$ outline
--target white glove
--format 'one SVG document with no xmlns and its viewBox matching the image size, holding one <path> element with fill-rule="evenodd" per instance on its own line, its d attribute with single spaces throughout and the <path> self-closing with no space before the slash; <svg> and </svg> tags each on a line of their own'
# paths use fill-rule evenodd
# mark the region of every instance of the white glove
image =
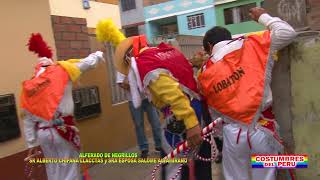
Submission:
<svg viewBox="0 0 320 180">
<path fill-rule="evenodd" d="M 105 60 L 103 56 L 103 52 L 101 51 L 97 51 L 94 53 L 98 58 L 98 59 L 103 61 L 104 63 L 105 61 Z"/>
</svg>

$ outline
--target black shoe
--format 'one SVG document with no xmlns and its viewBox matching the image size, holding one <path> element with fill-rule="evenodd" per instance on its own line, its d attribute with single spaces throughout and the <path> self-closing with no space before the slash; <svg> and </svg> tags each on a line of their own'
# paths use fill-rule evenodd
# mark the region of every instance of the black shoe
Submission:
<svg viewBox="0 0 320 180">
<path fill-rule="evenodd" d="M 165 151 L 161 148 L 163 147 L 157 147 L 156 146 L 155 151 L 160 152 Z"/>
<path fill-rule="evenodd" d="M 222 153 L 219 153 L 217 159 L 216 157 L 215 163 L 220 164 L 222 161 Z"/>
<path fill-rule="evenodd" d="M 140 158 L 147 158 L 148 156 L 148 150 L 143 150 L 140 155 Z"/>
<path fill-rule="evenodd" d="M 158 147 L 154 149 L 156 150 L 155 151 L 160 154 L 161 159 L 162 158 L 166 156 L 166 153 L 162 147 Z"/>
</svg>

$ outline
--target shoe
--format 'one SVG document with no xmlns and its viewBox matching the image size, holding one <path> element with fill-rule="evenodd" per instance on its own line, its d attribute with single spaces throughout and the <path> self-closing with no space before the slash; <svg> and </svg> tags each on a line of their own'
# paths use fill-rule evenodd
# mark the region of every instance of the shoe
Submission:
<svg viewBox="0 0 320 180">
<path fill-rule="evenodd" d="M 220 164 L 222 161 L 222 153 L 219 153 L 217 159 L 216 157 L 215 163 Z"/>
<path fill-rule="evenodd" d="M 163 147 L 157 147 L 156 146 L 155 151 L 160 152 L 165 151 L 161 148 Z"/>
<path fill-rule="evenodd" d="M 148 150 L 143 150 L 140 155 L 140 158 L 147 158 L 148 156 Z"/>
<path fill-rule="evenodd" d="M 166 154 L 163 148 L 161 147 L 156 147 L 155 150 L 158 154 L 159 153 L 161 158 L 165 157 L 166 155 Z"/>
</svg>

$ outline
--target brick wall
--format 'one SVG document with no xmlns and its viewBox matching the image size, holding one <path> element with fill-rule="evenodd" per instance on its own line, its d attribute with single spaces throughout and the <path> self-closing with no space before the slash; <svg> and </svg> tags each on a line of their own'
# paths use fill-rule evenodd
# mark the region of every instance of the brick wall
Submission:
<svg viewBox="0 0 320 180">
<path fill-rule="evenodd" d="M 169 1 L 171 0 L 143 0 L 143 6 L 146 7 L 144 6 L 149 6 L 158 4 Z"/>
<path fill-rule="evenodd" d="M 71 58 L 82 58 L 87 56 L 90 52 L 90 46 L 89 41 L 87 24 L 86 19 L 82 18 L 78 18 L 59 16 L 51 16 L 52 20 L 52 24 L 54 35 L 58 60 L 70 59 Z"/>
<path fill-rule="evenodd" d="M 119 1 L 117 0 L 90 0 L 92 1 L 101 2 L 102 3 L 113 4 L 118 5 L 119 3 Z"/>
<path fill-rule="evenodd" d="M 320 30 L 320 1 L 318 0 L 307 0 L 307 7 L 308 15 L 307 13 L 309 27 L 313 30 Z"/>
</svg>

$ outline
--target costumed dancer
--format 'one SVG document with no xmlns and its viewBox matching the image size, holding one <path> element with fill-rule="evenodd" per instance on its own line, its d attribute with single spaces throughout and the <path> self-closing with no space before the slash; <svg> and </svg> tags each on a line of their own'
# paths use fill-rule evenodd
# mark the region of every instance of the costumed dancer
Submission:
<svg viewBox="0 0 320 180">
<path fill-rule="evenodd" d="M 272 112 L 272 93 L 270 88 L 272 68 L 276 51 L 291 43 L 296 36 L 294 29 L 287 23 L 276 17 L 272 17 L 262 8 L 252 8 L 249 13 L 253 19 L 269 29 L 262 32 L 249 35 L 232 40 L 230 32 L 226 29 L 222 27 L 215 27 L 209 30 L 205 35 L 203 41 L 203 45 L 206 52 L 211 55 L 209 60 L 203 66 L 199 79 L 201 90 L 206 99 L 211 111 L 213 118 L 222 117 L 225 123 L 223 126 L 223 167 L 224 175 L 226 180 L 246 180 L 250 179 L 257 180 L 259 179 L 270 180 L 276 179 L 276 168 L 252 169 L 250 175 L 250 170 L 251 154 L 278 154 L 283 149 L 281 140 L 278 135 L 277 130 L 277 124 L 274 116 Z"/>
<path fill-rule="evenodd" d="M 193 147 L 200 144 L 201 140 L 200 131 L 200 127 L 197 114 L 201 116 L 200 108 L 201 104 L 197 89 L 196 81 L 193 77 L 192 67 L 184 56 L 176 49 L 162 42 L 157 48 L 148 47 L 145 36 L 140 36 L 130 37 L 121 42 L 117 47 L 115 54 L 115 65 L 118 71 L 124 74 L 128 74 L 130 89 L 136 89 L 136 92 L 144 92 L 156 107 L 163 113 L 166 123 L 163 128 L 163 147 L 166 153 L 170 152 L 186 138 L 189 144 Z M 178 169 L 178 165 L 174 164 L 168 164 L 165 169 L 165 180 L 174 176 Z M 189 175 L 195 175 L 194 169 L 184 165 L 180 179 L 189 179 Z M 132 102 L 137 106 L 140 106 L 141 101 L 138 93 L 136 95 L 136 102 Z M 211 172 L 207 171 L 202 174 Z"/>
<path fill-rule="evenodd" d="M 192 67 L 186 58 L 176 49 L 164 43 L 156 47 L 148 47 L 145 35 L 126 38 L 122 35 L 122 41 L 116 46 L 115 59 L 114 64 L 117 70 L 128 77 L 133 104 L 135 108 L 141 106 L 142 99 L 140 93 L 145 93 L 155 106 L 162 111 L 166 120 L 163 132 L 163 147 L 168 154 L 180 143 L 186 138 L 191 147 L 195 147 L 202 142 L 200 127 L 196 112 L 193 107 L 201 105 L 196 82 L 193 76 L 193 72 Z M 119 36 L 118 32 L 111 34 L 108 20 L 104 20 L 99 22 L 96 29 L 98 40 L 105 42 L 111 42 L 109 37 Z M 174 176 L 179 167 L 167 167 L 166 175 L 167 179 Z M 187 167 L 182 174 L 183 179 L 188 179 Z M 198 174 L 210 173 L 206 171 Z"/>
<path fill-rule="evenodd" d="M 35 69 L 33 77 L 29 80 L 24 81 L 22 85 L 21 106 L 24 113 L 24 126 L 26 142 L 29 149 L 29 156 L 36 154 L 36 148 L 39 144 L 46 158 L 79 158 L 80 142 L 79 131 L 76 126 L 73 115 L 74 108 L 74 104 L 72 96 L 72 82 L 75 82 L 83 72 L 95 67 L 99 61 L 103 60 L 103 53 L 98 51 L 83 59 L 76 59 L 54 62 L 52 59 L 52 51 L 43 40 L 41 35 L 38 33 L 32 35 L 29 41 L 29 50 L 37 54 L 39 59 Z M 49 180 L 75 180 L 81 178 L 80 173 L 79 164 L 75 163 L 47 163 L 46 168 L 47 176 Z"/>
</svg>

